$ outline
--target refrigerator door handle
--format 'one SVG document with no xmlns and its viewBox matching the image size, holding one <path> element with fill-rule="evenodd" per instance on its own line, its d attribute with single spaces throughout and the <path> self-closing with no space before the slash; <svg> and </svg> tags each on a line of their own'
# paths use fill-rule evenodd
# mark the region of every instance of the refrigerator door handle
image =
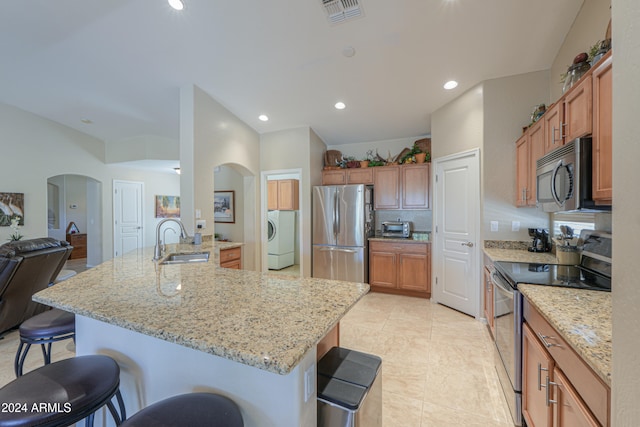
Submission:
<svg viewBox="0 0 640 427">
<path fill-rule="evenodd" d="M 340 223 L 341 219 L 340 210 L 340 203 L 339 205 L 340 199 L 340 190 L 336 188 L 336 199 L 335 203 L 336 217 L 336 227 L 337 231 L 336 235 L 340 234 L 341 230 Z"/>
<path fill-rule="evenodd" d="M 337 200 L 338 198 L 337 193 L 337 189 L 333 194 L 334 203 L 333 204 L 333 220 L 332 229 L 333 227 L 334 240 L 337 240 L 338 231 L 337 224 L 338 217 L 337 208 Z"/>
<path fill-rule="evenodd" d="M 322 252 L 337 252 L 352 253 L 356 253 L 359 251 L 352 249 L 348 249 L 332 247 L 324 247 L 319 250 Z"/>
</svg>

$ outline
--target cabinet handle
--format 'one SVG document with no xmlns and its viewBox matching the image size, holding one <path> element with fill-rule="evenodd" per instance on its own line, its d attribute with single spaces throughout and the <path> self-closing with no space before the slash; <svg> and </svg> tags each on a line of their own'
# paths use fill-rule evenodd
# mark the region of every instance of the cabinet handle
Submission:
<svg viewBox="0 0 640 427">
<path fill-rule="evenodd" d="M 548 408 L 551 404 L 555 404 L 559 402 L 556 400 L 551 400 L 550 397 L 550 386 L 557 386 L 558 384 L 554 382 L 550 381 L 549 376 L 547 376 L 546 379 L 546 388 L 545 395 L 546 405 Z"/>
<path fill-rule="evenodd" d="M 473 247 L 474 245 L 475 244 L 471 242 L 467 242 L 465 243 L 461 243 L 462 246 Z"/>
<path fill-rule="evenodd" d="M 541 379 L 541 371 L 547 371 L 548 373 L 548 369 L 546 368 L 542 368 L 542 367 L 541 363 L 538 363 L 538 370 L 537 374 L 538 378 L 537 377 L 538 386 L 538 390 L 540 391 L 542 387 L 546 387 L 546 385 L 543 385 Z M 547 375 L 547 379 L 548 381 L 548 377 Z"/>
<path fill-rule="evenodd" d="M 544 345 L 548 348 L 553 347 L 551 346 L 562 347 L 560 344 L 546 342 L 546 338 L 552 339 L 555 339 L 555 337 L 542 335 L 541 333 L 538 333 L 538 335 Z"/>
<path fill-rule="evenodd" d="M 526 200 L 526 192 L 527 192 L 526 188 L 523 188 L 522 191 L 522 201 L 525 202 Z"/>
</svg>

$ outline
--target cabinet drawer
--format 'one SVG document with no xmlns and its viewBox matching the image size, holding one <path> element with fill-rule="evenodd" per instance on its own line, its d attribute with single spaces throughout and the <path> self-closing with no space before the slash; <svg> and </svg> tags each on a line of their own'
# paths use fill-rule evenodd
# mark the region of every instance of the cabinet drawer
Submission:
<svg viewBox="0 0 640 427">
<path fill-rule="evenodd" d="M 410 243 L 394 242 L 370 241 L 370 249 L 374 251 L 404 253 L 423 254 L 427 254 L 428 248 L 428 243 Z"/>
<path fill-rule="evenodd" d="M 596 417 L 603 426 L 609 426 L 609 415 L 610 389 L 591 369 L 586 363 L 568 344 L 538 311 L 524 298 L 524 316 L 527 322 L 537 337 L 545 346 L 546 350 L 550 353 L 559 369 L 563 371 L 567 378 Z"/>
<path fill-rule="evenodd" d="M 235 248 L 225 249 L 220 250 L 220 262 L 221 266 L 222 264 L 230 261 L 237 260 L 241 259 L 241 250 L 240 246 Z"/>
</svg>

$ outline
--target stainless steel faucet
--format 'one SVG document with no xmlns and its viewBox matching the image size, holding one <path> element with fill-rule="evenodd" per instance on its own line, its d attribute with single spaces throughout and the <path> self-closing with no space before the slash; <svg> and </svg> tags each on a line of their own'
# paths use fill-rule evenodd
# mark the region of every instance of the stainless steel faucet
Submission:
<svg viewBox="0 0 640 427">
<path fill-rule="evenodd" d="M 183 224 L 180 220 L 173 218 L 166 218 L 159 222 L 156 228 L 156 239 L 154 251 L 154 260 L 158 260 L 162 257 L 164 249 L 160 237 L 160 232 L 163 224 L 169 221 L 177 223 L 181 229 L 180 240 L 181 243 L 186 243 L 183 241 L 190 238 Z"/>
</svg>

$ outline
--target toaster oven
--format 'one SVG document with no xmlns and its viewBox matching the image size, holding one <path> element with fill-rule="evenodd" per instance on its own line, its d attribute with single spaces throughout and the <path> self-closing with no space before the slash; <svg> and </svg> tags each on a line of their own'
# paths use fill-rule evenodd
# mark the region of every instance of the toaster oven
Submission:
<svg viewBox="0 0 640 427">
<path fill-rule="evenodd" d="M 386 221 L 381 223 L 382 227 L 381 233 L 383 237 L 389 237 L 408 238 L 410 235 L 410 222 L 404 221 Z"/>
</svg>

